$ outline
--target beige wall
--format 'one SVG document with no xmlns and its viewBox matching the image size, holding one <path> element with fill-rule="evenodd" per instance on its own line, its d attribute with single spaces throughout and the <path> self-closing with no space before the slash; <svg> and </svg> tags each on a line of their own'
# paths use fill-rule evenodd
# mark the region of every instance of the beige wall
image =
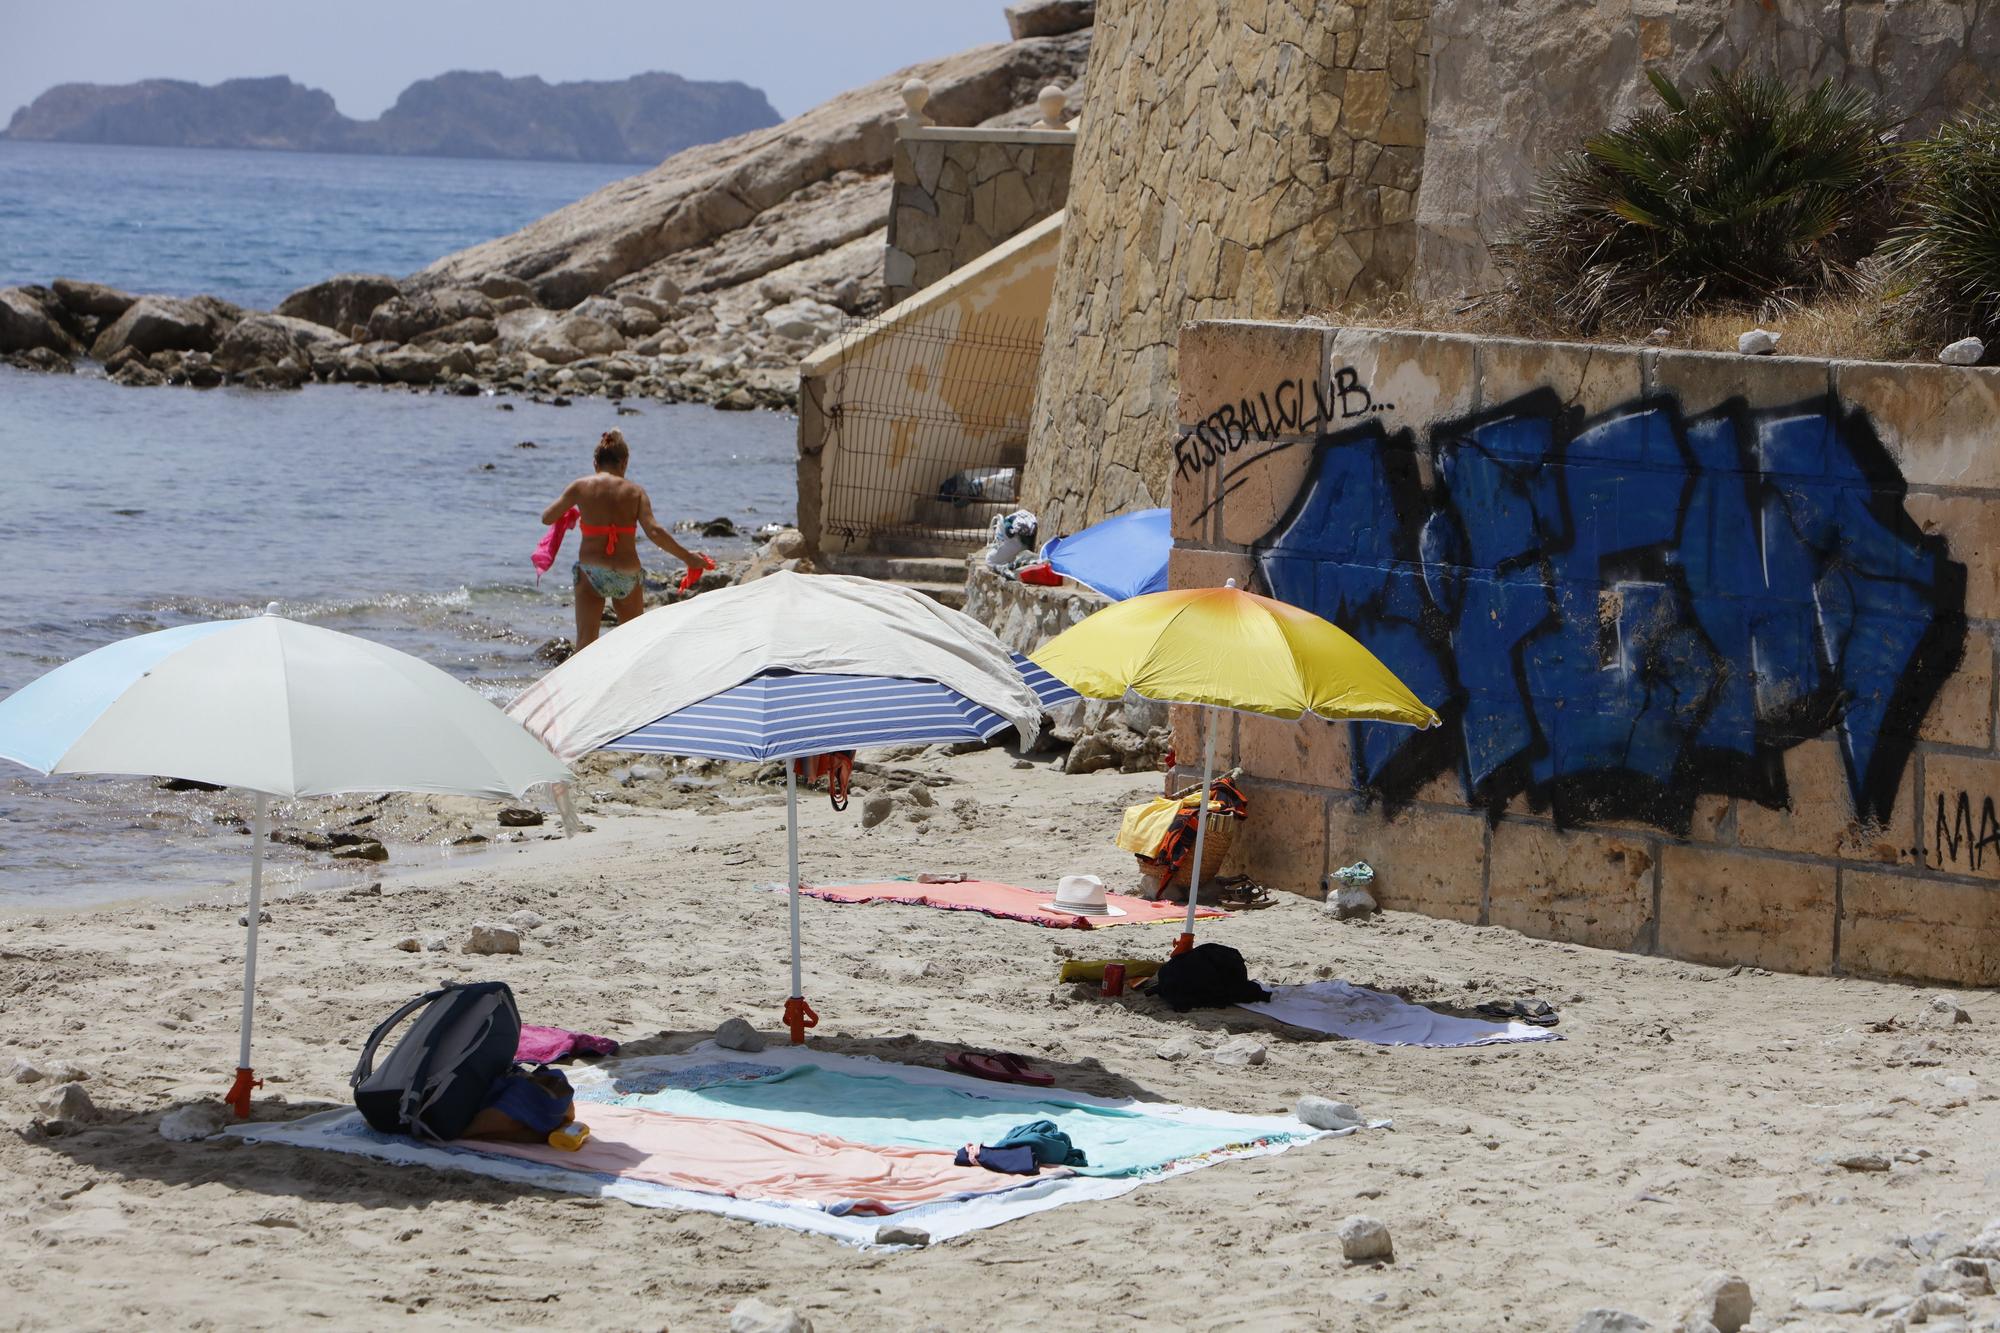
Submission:
<svg viewBox="0 0 2000 1333">
<path fill-rule="evenodd" d="M 1429 0 L 1099 0 L 1060 263 L 1046 339 L 1025 497 L 1049 532 L 1070 530 L 1126 509 L 1164 502 L 1177 330 L 1185 320 L 1240 315 L 1272 316 L 1332 308 L 1357 297 L 1406 286 L 1415 254 L 1415 195 L 1421 173 Z"/>
<path fill-rule="evenodd" d="M 1377 867 L 1383 905 L 1586 944 L 1731 964 L 2000 984 L 2000 768 L 1994 728 L 1994 635 L 2000 615 L 2000 371 L 1664 352 L 1273 324 L 1196 325 L 1182 336 L 1172 578 L 1177 587 L 1245 580 L 1339 620 L 1443 713 L 1448 726 L 1426 734 L 1229 717 L 1217 740 L 1253 776 L 1241 867 L 1276 886 L 1317 894 L 1329 869 L 1362 857 Z M 1178 753 L 1198 754 L 1198 718 L 1177 718 Z"/>
<path fill-rule="evenodd" d="M 1046 317 L 1063 217 L 1059 212 L 814 354 L 801 365 L 799 449 L 799 524 L 812 550 L 864 549 L 877 526 L 912 521 L 945 478 L 965 466 L 969 450 L 985 463 L 1018 462 L 1024 452 L 1033 387 L 1032 332 Z M 995 353 L 981 333 L 1011 326 L 1031 335 L 1018 372 L 992 369 Z M 857 445 L 882 452 L 862 469 L 853 455 Z"/>
<path fill-rule="evenodd" d="M 883 267 L 885 297 L 889 304 L 899 303 L 1060 209 L 1066 201 L 1075 137 L 1072 131 L 989 129 L 955 130 L 933 127 L 904 133 L 895 150 L 890 218 Z"/>
</svg>

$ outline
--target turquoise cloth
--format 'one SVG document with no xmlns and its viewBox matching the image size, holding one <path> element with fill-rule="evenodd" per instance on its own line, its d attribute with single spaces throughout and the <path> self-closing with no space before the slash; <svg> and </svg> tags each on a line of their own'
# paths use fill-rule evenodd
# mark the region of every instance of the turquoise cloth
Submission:
<svg viewBox="0 0 2000 1333">
<path fill-rule="evenodd" d="M 887 1076 L 860 1076 L 801 1065 L 763 1079 L 734 1081 L 693 1089 L 642 1089 L 614 1081 L 612 1096 L 595 1091 L 578 1095 L 679 1115 L 739 1119 L 880 1146 L 911 1146 L 953 1151 L 969 1143 L 995 1143 L 1028 1120 L 1051 1119 L 1091 1163 L 1077 1170 L 1085 1176 L 1120 1176 L 1159 1170 L 1175 1162 L 1222 1149 L 1259 1141 L 1242 1129 L 1191 1124 L 1138 1111 L 1088 1105 L 1060 1098 L 990 1098 L 946 1086 L 914 1083 Z M 1278 1141 L 1309 1137 L 1304 1133 L 1268 1136 Z"/>
<path fill-rule="evenodd" d="M 1029 1147 L 1037 1165 L 1082 1167 L 1088 1165 L 1086 1154 L 1073 1146 L 1073 1141 L 1051 1120 L 1042 1119 L 1029 1122 L 1015 1127 L 999 1140 L 984 1147 L 1001 1150 L 1020 1147 Z"/>
</svg>

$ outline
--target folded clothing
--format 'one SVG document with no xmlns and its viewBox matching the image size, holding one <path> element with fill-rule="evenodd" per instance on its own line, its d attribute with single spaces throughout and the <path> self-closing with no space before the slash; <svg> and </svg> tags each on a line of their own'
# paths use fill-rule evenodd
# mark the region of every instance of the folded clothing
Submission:
<svg viewBox="0 0 2000 1333">
<path fill-rule="evenodd" d="M 578 1056 L 601 1056 L 616 1055 L 620 1044 L 614 1040 L 559 1028 L 523 1024 L 514 1059 L 526 1064 L 541 1064 Z"/>
<path fill-rule="evenodd" d="M 948 1152 L 896 1146 L 870 1146 L 830 1136 L 745 1121 L 679 1116 L 628 1106 L 602 1105 L 590 1109 L 591 1136 L 574 1152 L 539 1143 L 502 1143 L 460 1140 L 454 1146 L 478 1152 L 526 1159 L 546 1165 L 731 1197 L 811 1205 L 832 1213 L 886 1214 L 911 1207 L 1014 1188 L 987 1170 L 956 1165 Z"/>
</svg>

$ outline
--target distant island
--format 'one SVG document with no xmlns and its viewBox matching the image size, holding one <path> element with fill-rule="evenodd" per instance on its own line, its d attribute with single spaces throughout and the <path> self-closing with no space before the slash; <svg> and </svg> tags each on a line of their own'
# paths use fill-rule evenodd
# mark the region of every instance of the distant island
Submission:
<svg viewBox="0 0 2000 1333">
<path fill-rule="evenodd" d="M 282 76 L 228 80 L 210 87 L 177 80 L 149 80 L 125 85 L 64 84 L 51 88 L 15 113 L 1 138 L 28 141 L 653 164 L 686 148 L 777 124 L 780 119 L 761 91 L 740 82 L 692 81 L 670 73 L 645 73 L 621 80 L 549 84 L 538 77 L 508 78 L 494 72 L 455 71 L 411 84 L 378 120 L 358 121 L 339 113 L 331 96 Z"/>
</svg>

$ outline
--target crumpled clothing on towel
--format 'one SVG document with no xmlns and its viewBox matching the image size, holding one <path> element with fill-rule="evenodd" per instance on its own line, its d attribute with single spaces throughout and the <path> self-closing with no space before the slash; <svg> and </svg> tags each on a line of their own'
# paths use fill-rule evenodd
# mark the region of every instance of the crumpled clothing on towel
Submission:
<svg viewBox="0 0 2000 1333">
<path fill-rule="evenodd" d="M 606 1038 L 557 1028 L 523 1024 L 515 1057 L 518 1062 L 533 1064 L 548 1063 L 577 1056 L 613 1056 L 619 1051 L 619 1042 Z"/>
</svg>

